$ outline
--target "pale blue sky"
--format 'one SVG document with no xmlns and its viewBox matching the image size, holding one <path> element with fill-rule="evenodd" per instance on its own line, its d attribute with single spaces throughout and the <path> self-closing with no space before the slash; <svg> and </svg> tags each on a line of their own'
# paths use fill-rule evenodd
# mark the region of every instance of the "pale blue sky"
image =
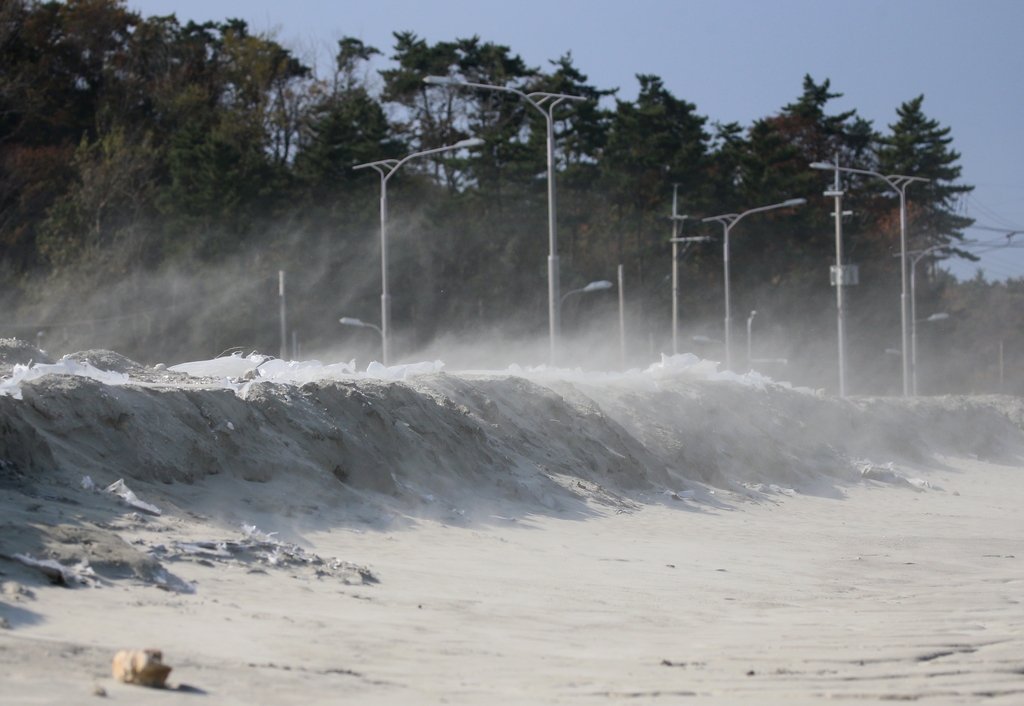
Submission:
<svg viewBox="0 0 1024 706">
<path fill-rule="evenodd" d="M 832 111 L 854 108 L 880 128 L 894 121 L 897 105 L 924 92 L 926 113 L 953 129 L 954 147 L 962 153 L 963 181 L 977 187 L 967 204 L 968 214 L 987 226 L 1024 228 L 1024 2 L 993 0 L 925 0 L 879 1 L 776 0 L 770 3 L 729 0 L 616 2 L 568 0 L 522 0 L 504 3 L 414 0 L 361 1 L 295 0 L 129 0 L 129 5 L 147 15 L 176 13 L 180 21 L 244 17 L 255 30 L 275 29 L 280 40 L 293 47 L 319 48 L 327 57 L 335 40 L 349 34 L 390 53 L 393 31 L 410 30 L 432 42 L 474 35 L 509 46 L 532 66 L 541 66 L 571 50 L 577 66 L 600 88 L 619 87 L 622 99 L 636 97 L 635 73 L 657 73 L 674 94 L 696 104 L 699 112 L 712 120 L 749 122 L 773 113 L 799 95 L 804 74 L 831 79 L 833 89 L 845 95 L 831 104 Z M 981 263 L 988 277 L 1024 276 L 1024 249 L 993 251 Z M 952 265 L 954 273 L 971 276 L 977 264 Z M 968 236 L 998 240 L 998 234 L 972 230 Z"/>
</svg>

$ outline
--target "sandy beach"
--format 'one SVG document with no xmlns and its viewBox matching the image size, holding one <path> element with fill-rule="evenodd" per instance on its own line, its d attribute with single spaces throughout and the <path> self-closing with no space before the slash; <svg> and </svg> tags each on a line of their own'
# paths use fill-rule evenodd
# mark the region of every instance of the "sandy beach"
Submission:
<svg viewBox="0 0 1024 706">
<path fill-rule="evenodd" d="M 1024 550 L 1021 513 L 1023 436 L 1008 425 L 994 430 L 992 457 L 946 447 L 900 457 L 891 447 L 877 447 L 878 473 L 780 474 L 706 482 L 663 465 L 666 482 L 612 483 L 591 468 L 572 475 L 550 467 L 539 471 L 552 491 L 524 483 L 522 492 L 503 492 L 498 485 L 443 482 L 446 439 L 433 436 L 438 476 L 395 473 L 398 491 L 386 493 L 278 470 L 257 482 L 229 472 L 173 482 L 125 478 L 139 499 L 160 508 L 160 516 L 138 511 L 113 494 L 81 488 L 82 468 L 71 468 L 52 444 L 59 471 L 20 480 L 9 471 L 0 492 L 0 568 L 4 591 L 0 598 L 0 690 L 4 704 L 96 703 L 101 689 L 110 701 L 144 704 L 253 703 L 816 703 L 824 699 L 1016 704 L 1024 700 Z M 173 670 L 165 691 L 120 684 L 111 679 L 110 660 L 119 649 L 157 647 Z M 76 589 L 52 585 L 39 571 L 9 557 L 33 548 L 70 564 L 77 549 L 93 557 L 97 577 Z M 111 536 L 145 559 L 102 562 L 101 550 Z M 941 404 L 954 428 L 979 423 L 959 400 Z M 814 401 L 783 395 L 771 404 L 779 416 Z M 929 422 L 902 440 L 912 449 L 941 430 Z M 724 381 L 700 389 L 747 395 L 767 394 Z M 444 379 L 395 385 L 422 390 L 454 384 Z M 633 437 L 659 459 L 669 452 L 641 435 Z M 67 539 L 67 526 L 96 533 L 93 539 Z M 629 429 L 630 417 L 619 409 L 615 429 Z M 101 391 L 133 396 L 130 386 Z M 243 524 L 274 535 L 244 533 Z M 595 401 L 602 394 L 576 382 Z"/>
</svg>

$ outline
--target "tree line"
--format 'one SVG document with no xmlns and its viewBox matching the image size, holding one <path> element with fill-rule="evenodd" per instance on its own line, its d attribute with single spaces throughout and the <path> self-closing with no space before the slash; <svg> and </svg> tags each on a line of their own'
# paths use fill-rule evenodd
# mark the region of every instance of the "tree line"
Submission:
<svg viewBox="0 0 1024 706">
<path fill-rule="evenodd" d="M 319 69 L 268 34 L 254 33 L 242 20 L 184 24 L 173 15 L 144 17 L 119 0 L 0 0 L 0 252 L 6 311 L 35 325 L 84 314 L 111 321 L 144 302 L 167 313 L 119 327 L 120 345 L 144 359 L 171 347 L 170 355 L 199 355 L 228 342 L 276 351 L 273 289 L 243 288 L 241 281 L 271 281 L 279 268 L 302 274 L 294 319 L 311 347 L 338 338 L 337 316 L 346 312 L 375 320 L 380 279 L 371 266 L 377 251 L 379 177 L 353 166 L 478 137 L 482 146 L 408 163 L 388 187 L 395 242 L 392 264 L 394 322 L 410 351 L 442 334 L 498 321 L 537 334 L 546 327 L 546 130 L 543 117 L 514 94 L 426 84 L 427 75 L 452 76 L 466 81 L 582 96 L 554 111 L 562 290 L 610 276 L 623 263 L 638 322 L 667 318 L 671 197 L 677 184 L 682 214 L 709 216 L 802 197 L 806 206 L 763 214 L 736 227 L 731 269 L 737 310 L 758 308 L 779 331 L 795 321 L 807 324 L 786 334 L 792 347 L 834 337 L 834 302 L 826 268 L 834 261 L 831 173 L 808 168 L 815 161 L 931 179 L 908 189 L 911 248 L 948 245 L 924 264 L 918 310 L 957 284 L 936 266 L 944 257 L 967 254 L 956 247 L 971 220 L 962 215 L 961 198 L 973 188 L 964 184 L 950 129 L 925 113 L 923 95 L 896 106 L 893 122 L 880 129 L 853 110 L 834 112 L 831 81 L 807 76 L 792 102 L 749 125 L 715 122 L 650 74 L 639 75 L 635 100 L 591 83 L 569 54 L 536 68 L 507 47 L 474 37 L 431 43 L 412 32 L 395 32 L 386 68 L 372 72 L 373 58 L 386 52 L 349 36 L 339 41 L 330 67 Z M 844 177 L 845 260 L 860 263 L 861 285 L 850 298 L 852 325 L 868 333 L 867 356 L 898 334 L 899 202 L 882 182 Z M 721 321 L 722 247 L 713 243 L 691 248 L 684 263 L 683 311 L 690 322 Z M 216 313 L 196 308 L 218 289 L 239 291 Z M 688 220 L 683 235 L 719 235 L 720 227 Z M 213 282 L 181 279 L 217 272 Z"/>
</svg>

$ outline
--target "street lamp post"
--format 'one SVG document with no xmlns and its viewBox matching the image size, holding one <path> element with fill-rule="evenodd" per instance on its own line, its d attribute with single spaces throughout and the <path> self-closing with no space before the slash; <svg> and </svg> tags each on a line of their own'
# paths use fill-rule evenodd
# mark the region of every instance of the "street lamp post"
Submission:
<svg viewBox="0 0 1024 706">
<path fill-rule="evenodd" d="M 915 397 L 918 395 L 917 386 L 917 356 L 916 358 L 917 326 L 918 323 L 929 323 L 949 319 L 949 314 L 945 312 L 938 312 L 920 320 L 912 318 L 912 344 L 911 348 L 912 352 L 912 390 Z M 912 296 L 912 310 L 913 308 L 913 298 Z"/>
<path fill-rule="evenodd" d="M 379 327 L 371 323 L 361 321 L 360 319 L 351 317 L 343 317 L 339 319 L 340 324 L 357 327 L 364 327 L 374 329 L 381 335 L 382 341 L 382 348 L 385 337 L 383 330 Z"/>
<path fill-rule="evenodd" d="M 372 168 L 380 174 L 381 183 L 380 213 L 382 286 L 381 307 L 382 362 L 386 367 L 389 357 L 390 309 L 390 298 L 388 278 L 387 202 L 387 183 L 390 178 L 403 164 L 412 159 L 441 152 L 483 145 L 483 140 L 476 138 L 470 138 L 451 145 L 410 154 L 401 160 L 387 159 L 355 166 L 354 169 Z"/>
<path fill-rule="evenodd" d="M 559 315 L 561 319 L 561 309 L 566 299 L 572 295 L 584 293 L 588 293 L 612 288 L 614 286 L 612 282 L 606 280 L 592 281 L 584 287 L 572 290 L 562 295 L 559 301 Z"/>
<path fill-rule="evenodd" d="M 551 364 L 555 366 L 557 359 L 557 342 L 560 330 L 559 309 L 559 260 L 557 246 L 556 200 L 553 113 L 555 107 L 566 100 L 585 101 L 585 97 L 536 91 L 528 93 L 510 87 L 467 82 L 451 76 L 426 76 L 423 81 L 430 85 L 446 85 L 506 92 L 516 94 L 543 114 L 546 121 L 547 143 L 547 154 L 549 250 L 548 265 L 550 357 Z"/>
<path fill-rule="evenodd" d="M 752 310 L 747 320 L 747 352 L 748 368 L 752 369 L 752 324 L 757 312 L 756 310 Z"/>
<path fill-rule="evenodd" d="M 825 162 L 814 162 L 809 165 L 812 169 L 831 170 L 862 174 L 878 178 L 886 182 L 900 196 L 900 231 L 901 253 L 901 328 L 902 350 L 903 388 L 904 396 L 910 396 L 910 364 L 908 346 L 908 302 L 907 279 L 907 265 L 906 204 L 905 192 L 907 187 L 914 182 L 929 182 L 931 179 L 902 175 L 884 175 L 874 171 L 845 167 Z"/>
<path fill-rule="evenodd" d="M 286 301 L 285 282 L 286 274 L 284 270 L 279 270 L 279 306 L 280 310 L 279 314 L 280 326 L 280 359 L 284 361 L 287 357 L 286 332 Z"/>
<path fill-rule="evenodd" d="M 620 368 L 625 372 L 626 368 L 625 337 L 624 295 L 624 265 L 620 263 L 617 267 L 618 297 L 619 329 Z"/>
<path fill-rule="evenodd" d="M 914 396 L 917 396 L 917 331 L 916 326 L 919 322 L 916 317 L 916 264 L 926 256 L 936 251 L 952 247 L 952 244 L 940 244 L 918 251 L 907 253 L 913 256 L 911 260 L 910 280 L 911 296 L 910 294 L 912 329 L 911 339 L 912 375 L 912 387 Z M 1010 246 L 1010 239 L 1020 232 L 1014 230 L 990 228 L 983 226 L 974 226 L 974 228 L 985 230 L 992 230 L 1005 233 L 1007 237 L 1007 243 L 1000 245 L 996 245 L 990 249 L 997 249 Z M 955 244 L 956 247 L 986 247 L 986 244 L 974 241 L 965 241 Z M 921 321 L 930 322 L 948 318 L 948 314 L 935 314 Z M 981 250 L 980 252 L 986 252 L 990 250 Z"/>
<path fill-rule="evenodd" d="M 919 261 L 933 252 L 950 247 L 948 244 L 934 246 L 918 251 L 912 251 L 908 253 L 911 257 L 910 274 L 910 309 L 911 331 L 911 387 L 913 396 L 918 396 L 917 353 L 917 326 L 918 322 L 916 314 L 916 266 Z M 948 314 L 942 316 L 934 315 L 924 321 L 934 321 L 948 318 Z"/>
<path fill-rule="evenodd" d="M 729 235 L 734 225 L 749 214 L 804 204 L 806 200 L 801 197 L 772 205 L 750 209 L 739 214 L 733 213 L 704 218 L 702 222 L 709 222 L 713 221 L 722 224 L 724 231 L 723 253 L 725 288 L 725 318 L 724 322 L 725 334 L 725 347 L 726 369 L 731 371 L 731 335 L 730 280 Z"/>
</svg>

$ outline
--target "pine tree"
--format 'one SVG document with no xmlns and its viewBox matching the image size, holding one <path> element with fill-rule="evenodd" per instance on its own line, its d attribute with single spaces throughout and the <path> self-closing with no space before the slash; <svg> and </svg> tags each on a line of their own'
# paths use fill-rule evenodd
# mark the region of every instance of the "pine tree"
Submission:
<svg viewBox="0 0 1024 706">
<path fill-rule="evenodd" d="M 356 181 L 371 183 L 375 192 L 378 187 L 376 173 L 352 171 L 356 164 L 402 156 L 404 145 L 393 137 L 390 124 L 382 105 L 370 95 L 365 82 L 358 74 L 361 66 L 380 51 L 356 39 L 346 37 L 340 40 L 334 76 L 317 87 L 319 98 L 311 105 L 306 117 L 307 123 L 304 136 L 295 160 L 295 172 L 314 202 L 321 206 L 327 205 L 342 196 L 342 191 Z"/>
<path fill-rule="evenodd" d="M 708 119 L 696 113 L 696 106 L 676 97 L 666 89 L 659 76 L 639 75 L 640 91 L 636 102 L 619 101 L 611 120 L 607 144 L 601 161 L 604 187 L 614 208 L 613 218 L 617 219 L 620 238 L 617 250 L 620 257 L 626 254 L 639 260 L 641 269 L 643 261 L 666 251 L 665 228 L 656 228 L 654 219 L 665 215 L 664 205 L 671 197 L 673 183 L 680 183 L 680 195 L 684 200 L 696 197 L 702 186 L 702 172 L 710 138 L 704 127 Z M 621 237 L 627 233 L 632 236 L 632 244 Z"/>
<path fill-rule="evenodd" d="M 973 190 L 973 186 L 953 183 L 961 176 L 960 153 L 950 147 L 953 140 L 950 127 L 941 127 L 938 121 L 927 117 L 922 111 L 923 95 L 902 104 L 897 110 L 899 121 L 889 126 L 891 134 L 879 138 L 876 153 L 879 171 L 884 174 L 898 174 L 928 178 L 931 182 L 914 184 L 907 190 L 908 211 L 910 215 L 909 234 L 915 246 L 926 247 L 963 240 L 962 230 L 975 221 L 957 213 L 960 199 Z"/>
</svg>

